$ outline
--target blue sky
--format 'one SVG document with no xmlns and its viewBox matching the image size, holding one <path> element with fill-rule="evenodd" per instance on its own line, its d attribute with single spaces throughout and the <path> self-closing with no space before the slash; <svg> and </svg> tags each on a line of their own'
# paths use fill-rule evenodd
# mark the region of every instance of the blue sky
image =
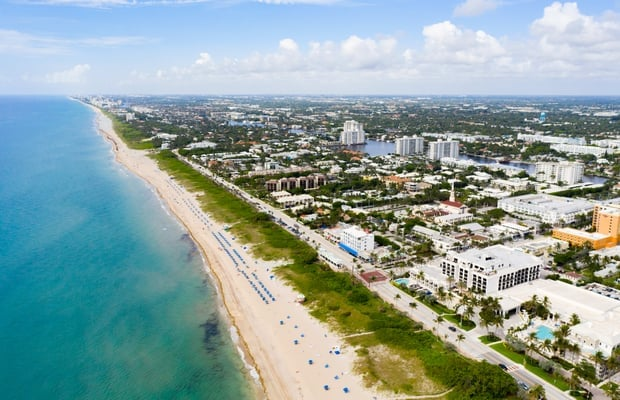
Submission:
<svg viewBox="0 0 620 400">
<path fill-rule="evenodd" d="M 536 0 L 83 0 L 1 0 L 0 9 L 0 94 L 420 94 L 620 95 L 620 0 L 583 0 L 571 3 Z"/>
</svg>

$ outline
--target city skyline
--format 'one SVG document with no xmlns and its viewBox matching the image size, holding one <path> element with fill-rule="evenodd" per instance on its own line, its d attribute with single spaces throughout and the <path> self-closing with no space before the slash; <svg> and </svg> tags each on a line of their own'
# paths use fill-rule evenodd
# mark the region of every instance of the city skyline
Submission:
<svg viewBox="0 0 620 400">
<path fill-rule="evenodd" d="M 620 95 L 620 73 L 616 66 L 620 59 L 620 1 L 577 2 L 474 0 L 459 0 L 436 3 L 401 1 L 372 2 L 352 0 L 179 0 L 14 0 L 0 4 L 0 54 L 5 61 L 0 67 L 0 94 L 73 94 L 96 93 L 157 94 L 276 94 L 513 95 Z"/>
</svg>

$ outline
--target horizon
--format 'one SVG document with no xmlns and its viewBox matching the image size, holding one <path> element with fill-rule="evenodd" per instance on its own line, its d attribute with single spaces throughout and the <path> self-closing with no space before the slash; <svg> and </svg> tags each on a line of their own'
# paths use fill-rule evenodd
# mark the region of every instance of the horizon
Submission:
<svg viewBox="0 0 620 400">
<path fill-rule="evenodd" d="M 620 1 L 482 0 L 450 0 L 434 3 L 393 0 L 378 2 L 357 0 L 10 0 L 0 5 L 0 53 L 6 61 L 0 67 L 0 94 L 58 95 L 104 93 L 114 95 L 220 95 L 449 96 L 620 96 L 620 5 Z"/>
</svg>

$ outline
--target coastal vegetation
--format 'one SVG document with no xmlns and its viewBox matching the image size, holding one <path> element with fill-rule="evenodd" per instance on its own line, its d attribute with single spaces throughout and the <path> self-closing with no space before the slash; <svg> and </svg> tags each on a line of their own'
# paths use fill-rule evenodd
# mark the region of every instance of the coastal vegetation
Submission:
<svg viewBox="0 0 620 400">
<path fill-rule="evenodd" d="M 101 111 L 113 122 L 113 128 L 118 135 L 122 138 L 129 148 L 139 150 L 147 150 L 153 148 L 153 144 L 149 137 L 143 131 L 130 124 L 124 123 L 119 120 L 117 116 L 109 112 Z"/>
<path fill-rule="evenodd" d="M 230 231 L 241 240 L 254 245 L 252 249 L 255 256 L 267 259 L 284 259 L 290 263 L 280 268 L 278 273 L 307 298 L 306 304 L 315 317 L 327 323 L 343 335 L 354 335 L 368 332 L 372 334 L 351 337 L 348 342 L 358 348 L 360 357 L 358 368 L 369 385 L 394 392 L 414 395 L 439 393 L 450 390 L 444 397 L 451 399 L 473 398 L 478 399 L 509 398 L 517 392 L 515 380 L 496 366 L 468 359 L 459 354 L 453 347 L 444 343 L 438 338 L 376 295 L 368 288 L 348 274 L 334 271 L 324 264 L 318 262 L 316 252 L 311 246 L 295 237 L 246 203 L 181 161 L 170 151 L 161 151 L 153 156 L 164 170 L 187 189 L 198 194 L 198 198 L 204 209 L 221 222 L 231 225 Z M 381 353 L 387 358 L 408 360 L 410 367 L 417 369 L 414 380 L 404 367 L 402 373 L 394 373 L 395 368 L 383 368 L 382 359 L 368 358 L 379 350 L 379 345 L 382 349 Z"/>
</svg>

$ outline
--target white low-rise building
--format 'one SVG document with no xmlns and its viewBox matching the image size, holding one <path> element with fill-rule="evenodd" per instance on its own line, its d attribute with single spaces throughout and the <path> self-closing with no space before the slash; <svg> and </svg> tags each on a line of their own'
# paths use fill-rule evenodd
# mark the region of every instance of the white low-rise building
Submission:
<svg viewBox="0 0 620 400">
<path fill-rule="evenodd" d="M 529 285 L 514 287 L 496 295 L 506 299 L 510 299 L 515 303 L 520 304 L 531 299 L 532 295 L 536 294 L 539 298 L 547 298 L 553 313 L 558 315 L 563 322 L 569 322 L 573 314 L 577 315 L 581 322 L 570 329 L 570 333 L 567 339 L 571 342 L 578 345 L 582 356 L 593 356 L 597 351 L 601 351 L 605 357 L 609 357 L 613 349 L 620 346 L 620 301 L 589 290 L 559 281 L 540 279 Z M 560 321 L 548 320 L 541 322 L 554 328 L 559 327 Z"/>
<path fill-rule="evenodd" d="M 314 200 L 312 196 L 305 194 L 300 195 L 293 195 L 282 197 L 277 198 L 276 202 L 281 206 L 285 208 L 288 208 L 299 205 L 311 205 Z"/>
<path fill-rule="evenodd" d="M 374 248 L 374 234 L 366 232 L 356 227 L 352 227 L 341 230 L 339 246 L 348 252 L 356 256 L 363 252 L 370 253 Z"/>
<path fill-rule="evenodd" d="M 539 258 L 517 249 L 507 247 L 503 245 L 496 245 L 481 249 L 472 249 L 462 253 L 448 252 L 445 258 L 441 262 L 442 273 L 447 276 L 452 276 L 456 281 L 466 283 L 467 288 L 478 292 L 487 293 L 497 292 L 514 286 L 532 281 L 539 278 L 540 272 L 544 262 Z"/>
<path fill-rule="evenodd" d="M 446 215 L 438 216 L 434 218 L 435 223 L 441 226 L 449 226 L 471 221 L 473 220 L 473 214 L 467 213 L 463 213 L 459 214 L 450 214 Z"/>
<path fill-rule="evenodd" d="M 591 154 L 597 157 L 601 157 L 608 153 L 608 149 L 595 146 L 578 145 L 568 144 L 554 144 L 550 146 L 550 148 L 559 152 L 573 154 Z"/>
<path fill-rule="evenodd" d="M 588 201 L 579 199 L 567 198 L 545 194 L 532 194 L 501 199 L 498 200 L 498 207 L 509 213 L 518 215 L 523 214 L 536 217 L 543 222 L 551 224 L 564 223 L 570 223 L 574 222 L 577 215 L 584 215 L 590 212 L 594 209 L 594 205 Z"/>
</svg>

